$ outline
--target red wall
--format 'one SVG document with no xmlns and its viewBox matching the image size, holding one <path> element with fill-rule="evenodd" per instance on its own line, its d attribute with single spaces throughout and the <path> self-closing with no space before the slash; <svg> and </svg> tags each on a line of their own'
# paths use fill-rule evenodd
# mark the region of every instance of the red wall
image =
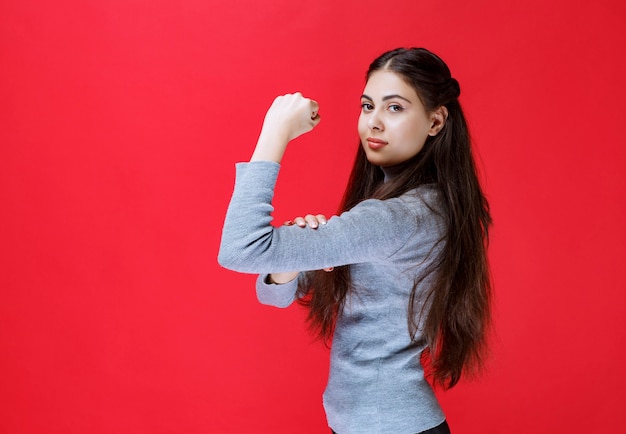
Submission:
<svg viewBox="0 0 626 434">
<path fill-rule="evenodd" d="M 495 290 L 496 335 L 489 371 L 482 380 L 439 394 L 454 433 L 610 433 L 626 424 L 625 402 L 626 274 L 625 270 L 626 136 L 624 129 L 626 86 L 626 2 L 610 0 L 576 4 L 564 0 L 511 2 L 336 1 L 296 2 L 289 0 L 228 2 L 141 0 L 80 1 L 4 0 L 0 8 L 0 433 L 326 433 L 321 398 L 327 375 L 327 350 L 307 336 L 301 308 L 278 310 L 256 304 L 252 277 L 221 270 L 216 261 L 221 225 L 233 183 L 234 163 L 250 156 L 265 111 L 276 94 L 299 90 L 321 102 L 322 123 L 314 132 L 293 143 L 285 160 L 276 199 L 278 221 L 310 212 L 332 213 L 340 197 L 357 139 L 356 125 L 363 74 L 370 60 L 383 51 L 398 46 L 426 46 L 444 57 L 462 85 L 462 99 L 472 128 L 495 221 L 491 252 Z"/>
</svg>

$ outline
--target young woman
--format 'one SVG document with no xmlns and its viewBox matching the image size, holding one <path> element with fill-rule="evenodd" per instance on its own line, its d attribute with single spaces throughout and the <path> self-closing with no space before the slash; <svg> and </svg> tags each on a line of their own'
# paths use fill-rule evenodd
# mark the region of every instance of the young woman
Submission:
<svg viewBox="0 0 626 434">
<path fill-rule="evenodd" d="M 323 401 L 329 425 L 337 434 L 366 433 L 450 433 L 443 413 L 424 375 L 424 363 L 429 363 L 433 381 L 447 388 L 455 386 L 463 374 L 473 373 L 481 365 L 490 315 L 490 282 L 486 252 L 490 218 L 488 205 L 478 182 L 466 124 L 458 99 L 460 88 L 442 59 L 424 49 L 396 49 L 380 56 L 369 66 L 358 125 L 360 144 L 339 216 L 326 220 L 323 216 L 298 218 L 299 225 L 271 226 L 271 202 L 280 162 L 289 141 L 313 129 L 320 120 L 317 103 L 298 94 L 277 97 L 267 113 L 255 151 L 249 163 L 238 163 L 235 187 L 224 225 L 219 261 L 223 266 L 241 272 L 261 273 L 257 282 L 257 295 L 260 302 L 285 308 L 297 299 L 311 308 L 309 318 L 323 339 L 332 339 L 330 374 Z"/>
</svg>

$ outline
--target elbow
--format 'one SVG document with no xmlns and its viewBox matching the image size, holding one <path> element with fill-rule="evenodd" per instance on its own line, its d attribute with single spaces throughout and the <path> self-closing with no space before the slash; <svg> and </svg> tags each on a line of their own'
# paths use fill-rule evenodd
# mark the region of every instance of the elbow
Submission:
<svg viewBox="0 0 626 434">
<path fill-rule="evenodd" d="M 268 247 L 267 238 L 247 237 L 241 237 L 237 238 L 231 237 L 223 238 L 219 249 L 217 261 L 223 267 L 234 271 L 246 273 L 260 273 L 264 271 L 264 266 L 267 259 Z"/>
<path fill-rule="evenodd" d="M 218 264 L 224 268 L 234 271 L 241 272 L 241 264 L 245 263 L 246 247 L 238 242 L 242 239 L 231 235 L 227 232 L 224 232 L 221 239 L 217 259 Z"/>
<path fill-rule="evenodd" d="M 232 258 L 228 254 L 223 251 L 223 249 L 220 249 L 219 253 L 218 251 L 217 261 L 220 266 L 227 269 L 232 269 L 233 263 Z"/>
<path fill-rule="evenodd" d="M 254 257 L 255 255 L 247 249 L 240 249 L 222 246 L 218 253 L 217 261 L 220 266 L 230 270 L 242 273 L 258 273 L 262 272 L 262 267 L 259 266 L 258 259 Z"/>
<path fill-rule="evenodd" d="M 224 268 L 234 271 L 243 272 L 242 265 L 246 262 L 241 260 L 240 255 L 235 254 L 237 253 L 232 249 L 225 248 L 224 246 L 221 246 L 218 255 L 217 260 L 218 264 Z"/>
</svg>

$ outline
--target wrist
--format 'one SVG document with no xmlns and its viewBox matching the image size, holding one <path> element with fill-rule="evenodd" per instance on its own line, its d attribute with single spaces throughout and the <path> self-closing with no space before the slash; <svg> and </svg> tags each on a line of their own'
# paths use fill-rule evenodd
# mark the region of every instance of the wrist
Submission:
<svg viewBox="0 0 626 434">
<path fill-rule="evenodd" d="M 277 284 L 284 284 L 294 280 L 298 276 L 299 272 L 284 272 L 280 273 L 272 273 L 267 276 L 268 283 Z"/>
<path fill-rule="evenodd" d="M 284 154 L 289 140 L 283 134 L 276 132 L 269 133 L 265 131 L 262 131 L 257 142 L 255 149 L 250 161 L 266 160 L 273 161 L 280 163 Z"/>
</svg>

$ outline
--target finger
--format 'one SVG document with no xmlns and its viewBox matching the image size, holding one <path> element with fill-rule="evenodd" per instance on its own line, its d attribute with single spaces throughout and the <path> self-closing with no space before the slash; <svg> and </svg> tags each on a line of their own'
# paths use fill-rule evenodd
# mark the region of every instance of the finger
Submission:
<svg viewBox="0 0 626 434">
<path fill-rule="evenodd" d="M 327 268 L 323 268 L 323 271 L 328 272 L 332 272 L 334 269 L 334 267 L 329 267 Z"/>
<path fill-rule="evenodd" d="M 314 120 L 319 120 L 320 116 L 319 115 L 319 105 L 316 101 L 312 100 L 310 100 L 311 114 L 311 119 Z"/>
<path fill-rule="evenodd" d="M 327 220 L 325 216 L 323 214 L 319 214 L 315 216 L 319 224 L 323 225 L 327 224 Z"/>
<path fill-rule="evenodd" d="M 304 218 L 302 217 L 296 217 L 294 220 L 294 222 L 297 226 L 302 227 L 306 227 L 307 224 Z"/>
<path fill-rule="evenodd" d="M 290 226 L 294 224 L 295 223 L 291 220 L 287 220 L 289 221 L 285 221 L 283 225 L 288 226 Z"/>
<path fill-rule="evenodd" d="M 314 229 L 316 229 L 317 228 L 319 224 L 317 218 L 314 216 L 310 214 L 309 214 L 305 216 L 305 220 L 309 226 L 310 227 Z"/>
</svg>

